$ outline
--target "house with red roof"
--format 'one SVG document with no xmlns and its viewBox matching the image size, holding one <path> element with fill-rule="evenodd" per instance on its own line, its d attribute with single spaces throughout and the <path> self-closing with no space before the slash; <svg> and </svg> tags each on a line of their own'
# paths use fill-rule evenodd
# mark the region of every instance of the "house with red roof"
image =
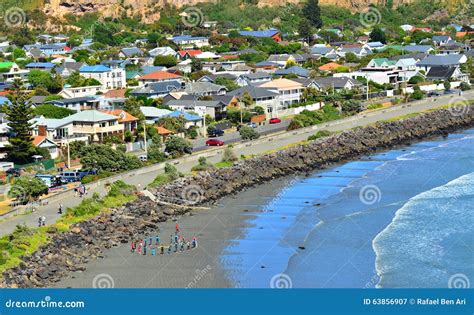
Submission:
<svg viewBox="0 0 474 315">
<path fill-rule="evenodd" d="M 164 82 L 171 81 L 177 81 L 182 82 L 182 76 L 172 73 L 164 71 L 156 71 L 139 77 L 138 80 L 140 85 L 144 85 L 150 83 Z"/>
<path fill-rule="evenodd" d="M 176 58 L 181 60 L 185 60 L 194 58 L 198 55 L 202 53 L 202 51 L 200 50 L 179 50 L 176 55 Z"/>
</svg>

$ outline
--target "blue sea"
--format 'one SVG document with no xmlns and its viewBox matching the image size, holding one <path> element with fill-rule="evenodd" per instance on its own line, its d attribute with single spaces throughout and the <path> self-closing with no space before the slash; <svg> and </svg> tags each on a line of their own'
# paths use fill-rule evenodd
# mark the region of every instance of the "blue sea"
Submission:
<svg viewBox="0 0 474 315">
<path fill-rule="evenodd" d="M 326 288 L 404 288 L 458 287 L 469 286 L 474 280 L 474 129 L 465 131 L 368 156 L 322 171 L 318 171 L 305 178 L 297 177 L 286 179 L 282 186 L 281 180 L 269 194 L 259 196 L 258 212 L 248 215 L 248 225 L 242 232 L 241 237 L 230 242 L 220 259 L 229 278 L 236 287 L 265 288 L 271 287 Z"/>
</svg>

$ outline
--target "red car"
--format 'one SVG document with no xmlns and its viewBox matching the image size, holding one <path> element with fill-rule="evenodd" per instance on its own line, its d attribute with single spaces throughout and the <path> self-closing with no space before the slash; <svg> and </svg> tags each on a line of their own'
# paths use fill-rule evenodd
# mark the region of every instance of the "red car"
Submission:
<svg viewBox="0 0 474 315">
<path fill-rule="evenodd" d="M 210 139 L 206 141 L 206 145 L 209 146 L 220 146 L 224 145 L 224 141 L 216 139 Z"/>
<path fill-rule="evenodd" d="M 281 119 L 277 118 L 271 118 L 269 121 L 270 124 L 274 124 L 281 123 Z"/>
</svg>

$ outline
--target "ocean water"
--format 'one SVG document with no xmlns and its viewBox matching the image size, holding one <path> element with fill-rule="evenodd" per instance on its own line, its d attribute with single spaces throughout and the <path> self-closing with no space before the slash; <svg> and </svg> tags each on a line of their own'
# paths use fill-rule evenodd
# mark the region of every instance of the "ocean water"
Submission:
<svg viewBox="0 0 474 315">
<path fill-rule="evenodd" d="M 322 171 L 316 172 L 307 178 L 289 178 L 282 189 L 276 189 L 270 196 L 261 196 L 261 202 L 256 207 L 261 210 L 249 217 L 248 224 L 240 238 L 231 241 L 220 258 L 229 278 L 236 287 L 262 288 L 278 286 L 326 288 L 419 287 L 447 287 L 474 281 L 474 212 L 474 129 L 372 155 Z"/>
</svg>

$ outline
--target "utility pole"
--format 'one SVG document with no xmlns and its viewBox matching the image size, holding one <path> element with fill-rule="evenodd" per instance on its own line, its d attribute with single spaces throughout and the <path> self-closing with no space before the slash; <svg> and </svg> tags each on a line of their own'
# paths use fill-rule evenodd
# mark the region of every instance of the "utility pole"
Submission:
<svg viewBox="0 0 474 315">
<path fill-rule="evenodd" d="M 147 136 L 146 127 L 146 121 L 143 122 L 144 130 L 144 141 L 145 153 L 147 156 L 148 151 L 147 153 L 147 141 L 146 134 Z"/>
<path fill-rule="evenodd" d="M 369 100 L 369 81 L 368 76 L 366 82 L 367 82 L 366 89 L 366 99 Z"/>
<path fill-rule="evenodd" d="M 70 155 L 70 147 L 68 139 L 67 141 L 67 165 L 69 170 L 71 166 Z"/>
</svg>

